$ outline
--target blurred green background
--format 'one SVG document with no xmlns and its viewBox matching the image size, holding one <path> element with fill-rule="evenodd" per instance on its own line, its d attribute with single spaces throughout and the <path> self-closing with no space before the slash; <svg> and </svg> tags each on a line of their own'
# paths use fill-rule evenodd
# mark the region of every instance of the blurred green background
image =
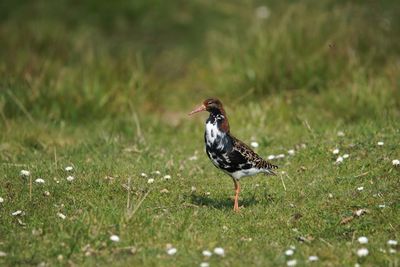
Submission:
<svg viewBox="0 0 400 267">
<path fill-rule="evenodd" d="M 76 122 L 97 119 L 121 117 L 135 109 L 145 114 L 158 116 L 165 111 L 186 111 L 206 97 L 216 96 L 233 105 L 255 101 L 269 101 L 274 96 L 307 105 L 307 99 L 317 98 L 323 111 L 350 121 L 363 117 L 376 119 L 400 109 L 400 6 L 397 1 L 215 1 L 208 0 L 176 1 L 151 0 L 141 1 L 76 1 L 72 0 L 30 1 L 17 0 L 0 2 L 0 110 L 4 120 L 30 116 L 38 120 L 52 121 L 65 120 Z"/>
</svg>

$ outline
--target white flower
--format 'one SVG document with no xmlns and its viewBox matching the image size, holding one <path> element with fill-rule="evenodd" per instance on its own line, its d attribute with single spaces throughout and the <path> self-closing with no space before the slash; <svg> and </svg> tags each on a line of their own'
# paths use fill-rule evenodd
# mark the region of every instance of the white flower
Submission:
<svg viewBox="0 0 400 267">
<path fill-rule="evenodd" d="M 311 262 L 314 262 L 319 260 L 318 256 L 312 255 L 313 256 L 309 256 L 308 260 Z"/>
<path fill-rule="evenodd" d="M 68 176 L 66 179 L 67 181 L 71 182 L 76 178 L 72 176 Z"/>
<path fill-rule="evenodd" d="M 337 134 L 337 136 L 341 137 L 345 136 L 345 133 L 343 131 L 339 131 Z"/>
<path fill-rule="evenodd" d="M 290 155 L 294 155 L 295 154 L 295 150 L 294 149 L 290 149 L 289 151 L 288 149 L 288 154 Z"/>
<path fill-rule="evenodd" d="M 384 144 L 384 142 L 382 141 L 380 141 L 376 144 L 379 146 L 383 146 Z"/>
<path fill-rule="evenodd" d="M 378 207 L 381 208 L 385 208 L 387 206 L 384 204 L 379 204 Z"/>
<path fill-rule="evenodd" d="M 388 239 L 387 244 L 391 246 L 395 246 L 399 243 L 395 240 L 389 240 Z"/>
<path fill-rule="evenodd" d="M 65 166 L 65 171 L 69 172 L 73 170 L 73 167 L 71 166 L 67 166 L 66 168 Z"/>
<path fill-rule="evenodd" d="M 334 163 L 339 164 L 343 162 L 343 157 L 339 156 L 336 160 L 336 162 Z"/>
<path fill-rule="evenodd" d="M 342 157 L 345 159 L 349 157 L 349 154 L 344 154 Z"/>
<path fill-rule="evenodd" d="M 392 164 L 395 166 L 399 166 L 400 164 L 400 160 L 396 159 L 392 161 Z"/>
<path fill-rule="evenodd" d="M 191 192 L 196 192 L 197 188 L 195 186 L 191 186 Z"/>
<path fill-rule="evenodd" d="M 365 187 L 361 186 L 356 189 L 359 191 L 363 191 L 365 189 L 363 188 Z"/>
<path fill-rule="evenodd" d="M 390 248 L 389 251 L 390 254 L 393 254 L 397 252 L 396 249 Z"/>
<path fill-rule="evenodd" d="M 208 262 L 202 262 L 200 265 L 200 267 L 209 267 L 210 266 Z"/>
<path fill-rule="evenodd" d="M 337 148 L 333 150 L 332 153 L 335 154 L 339 154 L 339 148 L 338 150 Z"/>
<path fill-rule="evenodd" d="M 358 242 L 361 244 L 367 244 L 368 242 L 368 238 L 364 236 L 362 236 L 358 238 Z"/>
<path fill-rule="evenodd" d="M 153 172 L 154 174 L 159 175 L 162 173 L 158 170 L 157 170 Z"/>
<path fill-rule="evenodd" d="M 270 9 L 269 11 L 268 7 L 264 6 L 261 6 L 257 7 L 255 11 L 256 15 L 257 18 L 262 19 L 267 19 L 270 15 Z"/>
<path fill-rule="evenodd" d="M 63 214 L 59 212 L 58 214 L 57 212 L 57 216 L 62 219 L 64 219 L 62 220 L 66 219 L 66 215 Z"/>
<path fill-rule="evenodd" d="M 202 253 L 203 256 L 208 257 L 212 256 L 212 252 L 208 250 L 204 250 Z"/>
<path fill-rule="evenodd" d="M 21 176 L 26 177 L 30 176 L 30 172 L 27 170 L 21 170 L 20 173 Z"/>
<path fill-rule="evenodd" d="M 357 250 L 357 253 L 358 257 L 364 257 L 368 255 L 369 253 L 368 249 L 366 248 L 361 248 Z"/>
<path fill-rule="evenodd" d="M 355 263 L 354 266 L 355 267 L 360 267 L 360 264 L 359 263 Z"/>
<path fill-rule="evenodd" d="M 4 200 L 1 196 L 0 198 L 0 203 L 3 203 L 4 201 Z"/>
<path fill-rule="evenodd" d="M 199 158 L 195 155 L 190 157 L 189 158 L 190 161 L 194 161 L 198 159 Z"/>
<path fill-rule="evenodd" d="M 220 247 L 216 247 L 214 250 L 214 252 L 216 255 L 223 256 L 225 255 L 225 253 L 224 249 Z"/>
<path fill-rule="evenodd" d="M 257 142 L 254 141 L 250 143 L 251 146 L 255 148 L 259 147 L 259 146 L 258 142 Z"/>
<path fill-rule="evenodd" d="M 171 175 L 166 175 L 163 177 L 166 181 L 167 180 L 171 179 Z"/>
<path fill-rule="evenodd" d="M 173 247 L 167 249 L 167 254 L 169 255 L 173 255 L 177 253 L 177 249 Z"/>
<path fill-rule="evenodd" d="M 111 235 L 110 238 L 111 241 L 115 242 L 119 242 L 120 240 L 119 236 L 117 235 Z"/>
<path fill-rule="evenodd" d="M 147 180 L 147 183 L 150 184 L 154 183 L 154 179 L 152 178 L 151 178 Z"/>
<path fill-rule="evenodd" d="M 285 156 L 285 154 L 280 154 L 275 157 L 278 159 L 286 157 Z"/>
<path fill-rule="evenodd" d="M 269 155 L 267 159 L 270 160 L 271 160 L 275 159 L 275 155 Z"/>
<path fill-rule="evenodd" d="M 46 196 L 50 196 L 50 192 L 48 191 L 44 191 L 43 195 Z"/>
<path fill-rule="evenodd" d="M 147 175 L 148 174 L 144 173 L 139 174 L 143 177 L 147 177 Z"/>
<path fill-rule="evenodd" d="M 13 211 L 12 216 L 17 216 L 22 214 L 22 211 L 20 210 L 18 210 L 14 212 Z"/>
<path fill-rule="evenodd" d="M 285 255 L 288 256 L 292 256 L 294 253 L 295 252 L 291 249 L 289 249 L 285 251 Z"/>
<path fill-rule="evenodd" d="M 354 214 L 358 217 L 362 216 L 363 215 L 368 212 L 367 210 L 362 208 L 363 209 L 359 209 L 354 212 Z"/>
<path fill-rule="evenodd" d="M 293 244 L 292 246 L 291 244 L 290 249 L 295 250 L 296 248 Z M 296 230 L 297 232 L 297 229 Z"/>
<path fill-rule="evenodd" d="M 42 178 L 37 178 L 35 181 L 35 183 L 42 184 L 46 183 L 45 182 Z"/>
<path fill-rule="evenodd" d="M 297 264 L 297 260 L 293 259 L 288 261 L 287 262 L 287 266 L 296 266 Z"/>
<path fill-rule="evenodd" d="M 333 198 L 333 194 L 331 193 L 329 193 L 328 196 L 329 198 Z"/>
</svg>

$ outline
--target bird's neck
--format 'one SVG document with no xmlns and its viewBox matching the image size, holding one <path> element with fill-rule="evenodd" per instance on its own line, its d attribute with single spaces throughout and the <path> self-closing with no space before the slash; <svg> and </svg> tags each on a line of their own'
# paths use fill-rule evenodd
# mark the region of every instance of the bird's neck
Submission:
<svg viewBox="0 0 400 267">
<path fill-rule="evenodd" d="M 224 110 L 222 109 L 215 109 L 217 110 L 212 110 L 208 119 L 207 122 L 212 122 L 210 123 L 216 124 L 219 130 L 224 133 L 229 133 L 230 131 L 230 129 L 228 119 Z"/>
</svg>

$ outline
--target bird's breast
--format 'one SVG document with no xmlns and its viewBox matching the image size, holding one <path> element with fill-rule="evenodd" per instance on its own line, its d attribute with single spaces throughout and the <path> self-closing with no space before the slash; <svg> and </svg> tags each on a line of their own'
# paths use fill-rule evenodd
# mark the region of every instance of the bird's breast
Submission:
<svg viewBox="0 0 400 267">
<path fill-rule="evenodd" d="M 208 122 L 206 123 L 205 136 L 205 140 L 207 144 L 207 145 L 211 146 L 219 139 L 221 139 L 222 135 L 221 131 L 218 128 L 217 124 L 215 123 Z"/>
</svg>

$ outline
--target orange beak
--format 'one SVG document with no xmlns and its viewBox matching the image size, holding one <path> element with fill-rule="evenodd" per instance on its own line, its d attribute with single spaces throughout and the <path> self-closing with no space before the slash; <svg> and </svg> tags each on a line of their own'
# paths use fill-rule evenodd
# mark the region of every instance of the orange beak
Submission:
<svg viewBox="0 0 400 267">
<path fill-rule="evenodd" d="M 199 112 L 206 110 L 206 106 L 204 104 L 199 107 L 190 112 L 188 115 L 192 115 Z"/>
</svg>

